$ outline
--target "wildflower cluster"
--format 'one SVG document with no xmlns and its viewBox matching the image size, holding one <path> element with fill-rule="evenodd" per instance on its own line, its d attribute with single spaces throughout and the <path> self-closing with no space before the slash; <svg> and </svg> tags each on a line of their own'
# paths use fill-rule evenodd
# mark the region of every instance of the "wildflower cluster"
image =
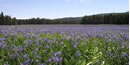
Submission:
<svg viewBox="0 0 130 65">
<path fill-rule="evenodd" d="M 89 64 L 96 65 L 127 65 L 129 60 L 129 51 L 128 42 L 129 44 L 128 38 L 129 38 L 127 33 L 123 32 L 110 33 L 106 32 L 58 32 L 43 30 L 28 29 L 14 30 L 16 31 L 9 29 L 3 29 L 5 30 L 0 30 L 0 65 L 53 65 L 85 65 Z"/>
</svg>

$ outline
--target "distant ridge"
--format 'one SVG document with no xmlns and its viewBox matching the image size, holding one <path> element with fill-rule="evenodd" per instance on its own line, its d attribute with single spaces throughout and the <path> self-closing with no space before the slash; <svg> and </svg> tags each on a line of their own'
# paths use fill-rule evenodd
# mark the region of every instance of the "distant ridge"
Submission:
<svg viewBox="0 0 130 65">
<path fill-rule="evenodd" d="M 17 25 L 32 24 L 129 24 L 129 11 L 121 13 L 106 13 L 100 14 L 88 15 L 81 17 L 69 17 L 61 18 L 53 19 L 39 18 L 22 19 L 17 19 L 14 17 L 13 19 L 11 16 L 5 15 L 4 16 L 3 12 L 1 12 L 0 17 L 0 25 Z"/>
</svg>

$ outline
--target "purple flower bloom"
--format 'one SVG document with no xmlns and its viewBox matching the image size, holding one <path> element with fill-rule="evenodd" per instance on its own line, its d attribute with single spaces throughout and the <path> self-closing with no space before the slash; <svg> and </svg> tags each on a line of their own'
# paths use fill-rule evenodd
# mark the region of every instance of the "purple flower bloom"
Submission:
<svg viewBox="0 0 130 65">
<path fill-rule="evenodd" d="M 76 43 L 75 45 L 73 45 L 74 48 L 78 48 L 77 47 Z"/>
<path fill-rule="evenodd" d="M 52 59 L 56 62 L 61 62 L 62 60 L 62 58 L 60 57 L 53 57 Z"/>
<path fill-rule="evenodd" d="M 44 41 L 47 42 L 48 38 L 44 38 Z"/>
<path fill-rule="evenodd" d="M 47 62 L 51 62 L 53 60 L 49 58 L 47 61 Z"/>
<path fill-rule="evenodd" d="M 77 36 L 78 41 L 82 40 L 81 39 L 81 37 L 79 36 Z"/>
<path fill-rule="evenodd" d="M 72 33 L 70 33 L 71 38 L 73 36 L 75 35 Z"/>
<path fill-rule="evenodd" d="M 72 46 L 75 45 L 75 40 L 72 40 Z"/>
<path fill-rule="evenodd" d="M 23 51 L 25 49 L 21 46 L 18 46 L 17 49 L 17 51 Z"/>
<path fill-rule="evenodd" d="M 43 39 L 42 43 L 46 42 L 44 41 Z"/>
<path fill-rule="evenodd" d="M 27 65 L 27 64 L 24 60 L 23 65 Z"/>
<path fill-rule="evenodd" d="M 62 37 L 62 40 L 65 40 L 65 37 Z"/>
<path fill-rule="evenodd" d="M 125 42 L 123 42 L 122 45 L 127 45 L 127 43 Z"/>
<path fill-rule="evenodd" d="M 37 58 L 41 58 L 38 54 L 36 57 Z"/>
<path fill-rule="evenodd" d="M 22 57 L 27 58 L 28 56 L 26 54 Z"/>
<path fill-rule="evenodd" d="M 29 59 L 29 60 L 30 65 L 33 61 L 33 59 Z"/>
<path fill-rule="evenodd" d="M 43 65 L 47 65 L 44 63 L 40 64 Z"/>
<path fill-rule="evenodd" d="M 56 47 L 58 44 L 57 40 L 55 43 Z"/>
<path fill-rule="evenodd" d="M 59 58 L 58 57 L 54 57 L 54 60 L 58 62 L 59 60 Z"/>
<path fill-rule="evenodd" d="M 53 40 L 57 40 L 56 36 L 55 38 L 54 36 Z"/>
<path fill-rule="evenodd" d="M 34 49 L 37 51 L 40 49 L 38 48 Z"/>
<path fill-rule="evenodd" d="M 6 47 L 7 43 L 6 45 L 5 41 L 1 41 L 3 42 L 0 42 L 0 48 L 2 48 Z"/>
<path fill-rule="evenodd" d="M 50 45 L 46 45 L 45 49 L 46 48 L 50 48 Z"/>
<path fill-rule="evenodd" d="M 113 53 L 112 53 L 108 51 L 106 52 L 110 55 L 109 56 L 113 57 Z"/>
<path fill-rule="evenodd" d="M 11 50 L 12 48 L 14 52 L 15 51 L 16 47 L 13 43 L 11 46 Z"/>
<path fill-rule="evenodd" d="M 61 52 L 57 52 L 56 51 L 55 56 L 60 56 L 61 54 Z"/>
<path fill-rule="evenodd" d="M 125 52 L 124 52 L 121 54 L 125 57 L 128 57 L 128 54 Z"/>
<path fill-rule="evenodd" d="M 62 61 L 62 57 L 60 57 L 59 60 L 60 63 Z"/>
<path fill-rule="evenodd" d="M 76 54 L 78 57 L 81 56 L 81 52 L 80 51 L 76 51 Z"/>
<path fill-rule="evenodd" d="M 113 55 L 113 53 L 108 54 L 112 57 Z"/>
<path fill-rule="evenodd" d="M 0 38 L 0 41 L 4 41 L 6 39 L 4 38 Z"/>
<path fill-rule="evenodd" d="M 48 43 L 52 43 L 52 40 L 49 40 Z"/>
<path fill-rule="evenodd" d="M 38 38 L 38 34 L 37 36 L 35 33 L 34 38 Z"/>
</svg>

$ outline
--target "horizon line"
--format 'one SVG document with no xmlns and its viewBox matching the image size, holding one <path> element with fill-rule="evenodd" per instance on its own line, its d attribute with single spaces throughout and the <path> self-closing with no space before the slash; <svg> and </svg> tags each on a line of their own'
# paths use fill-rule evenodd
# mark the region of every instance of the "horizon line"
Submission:
<svg viewBox="0 0 130 65">
<path fill-rule="evenodd" d="M 85 15 L 87 14 L 84 15 L 78 16 L 66 16 L 53 18 L 41 17 L 32 17 L 24 18 L 12 17 L 14 16 L 3 14 L 6 16 L 11 16 L 11 18 L 22 19 L 20 20 L 26 19 L 30 19 L 34 18 L 37 19 L 35 18 L 44 19 L 52 19 L 50 20 L 58 19 L 69 18 L 73 18 L 80 17 L 89 16 L 96 15 L 105 14 L 118 13 L 125 13 L 130 11 L 128 10 L 129 11 L 117 12 L 109 12 L 97 13 Z M 2 11 L 1 10 L 1 12 L 2 12 Z M 3 11 L 3 13 L 4 13 L 4 12 Z"/>
</svg>

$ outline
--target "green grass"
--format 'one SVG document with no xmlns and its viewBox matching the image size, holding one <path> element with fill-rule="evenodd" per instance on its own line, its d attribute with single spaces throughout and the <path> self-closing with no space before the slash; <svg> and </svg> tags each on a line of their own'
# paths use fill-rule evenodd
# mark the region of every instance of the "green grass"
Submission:
<svg viewBox="0 0 130 65">
<path fill-rule="evenodd" d="M 32 65 L 39 65 L 43 63 L 47 65 L 127 65 L 129 60 L 128 56 L 123 56 L 123 53 L 127 53 L 125 54 L 129 55 L 129 49 L 127 45 L 122 45 L 116 42 L 111 41 L 111 42 L 108 43 L 105 39 L 97 37 L 82 37 L 82 38 L 79 42 L 77 38 L 73 36 L 71 40 L 70 37 L 70 35 L 66 35 L 65 39 L 63 41 L 63 35 L 58 33 L 52 34 L 46 33 L 48 34 L 38 34 L 37 33 L 38 37 L 34 37 L 34 35 L 36 34 L 32 33 L 31 34 L 32 37 L 23 37 L 25 36 L 21 33 L 20 33 L 14 36 L 10 35 L 9 37 L 5 37 L 5 36 L 1 34 L 0 37 L 2 38 L 6 38 L 5 42 L 7 43 L 6 47 L 2 48 L 0 48 L 0 65 L 6 64 L 11 65 L 19 65 L 24 63 Z M 61 52 L 61 55 L 57 57 L 62 58 L 62 61 L 60 62 L 53 60 L 50 62 L 48 62 L 48 59 L 52 59 L 52 55 L 54 57 L 56 57 L 55 54 L 57 52 Z M 19 46 L 23 47 L 24 47 L 23 50 L 21 51 L 17 50 Z M 77 44 L 77 47 L 75 49 L 73 45 L 72 45 L 75 40 L 75 43 L 73 44 Z M 77 51 L 80 51 L 81 56 L 77 56 Z M 31 42 L 25 43 L 26 40 L 31 40 Z M 33 61 L 31 64 L 29 61 L 31 58 Z M 12 48 L 12 45 L 15 45 L 16 47 L 17 48 Z M 43 39 L 48 38 L 48 40 L 46 41 Z M 52 42 L 50 43 L 48 43 L 49 39 Z M 47 48 L 46 47 L 47 45 L 51 47 Z M 52 39 L 54 38 L 57 38 L 57 40 Z M 37 56 L 40 56 L 40 58 L 35 57 Z M 23 46 L 27 45 L 27 47 L 25 47 Z M 120 48 L 123 47 L 125 48 Z M 44 42 L 43 44 L 43 40 Z M 25 56 L 27 57 L 24 57 Z"/>
</svg>

